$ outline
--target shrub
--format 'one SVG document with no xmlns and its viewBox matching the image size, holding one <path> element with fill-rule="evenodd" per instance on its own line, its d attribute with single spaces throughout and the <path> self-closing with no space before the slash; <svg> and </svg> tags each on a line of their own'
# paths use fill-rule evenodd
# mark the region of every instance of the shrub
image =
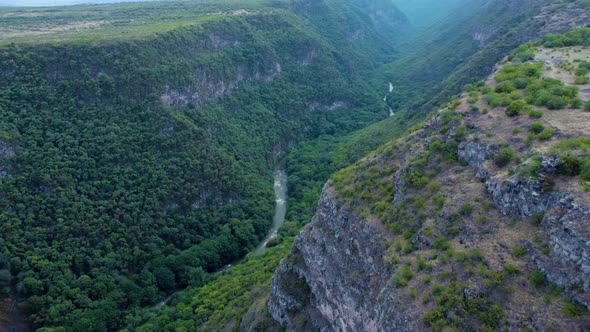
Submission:
<svg viewBox="0 0 590 332">
<path fill-rule="evenodd" d="M 537 137 L 541 140 L 547 140 L 551 138 L 553 134 L 552 130 L 548 128 L 546 128 L 540 133 L 539 133 Z"/>
<path fill-rule="evenodd" d="M 528 113 L 530 118 L 541 118 L 543 116 L 544 112 L 541 110 L 530 110 Z"/>
<path fill-rule="evenodd" d="M 514 80 L 514 84 L 517 89 L 524 89 L 529 84 L 530 80 L 531 79 L 525 78 L 517 78 Z"/>
<path fill-rule="evenodd" d="M 511 102 L 505 112 L 508 116 L 512 117 L 520 115 L 520 114 L 526 110 L 528 106 L 524 100 L 518 100 Z"/>
<path fill-rule="evenodd" d="M 501 83 L 496 86 L 495 91 L 497 93 L 510 93 L 517 90 L 514 83 L 510 81 L 506 81 Z"/>
<path fill-rule="evenodd" d="M 531 273 L 531 274 L 529 278 L 529 282 L 532 286 L 536 288 L 540 288 L 546 286 L 547 284 L 547 280 L 545 275 L 541 270 L 537 269 Z"/>
<path fill-rule="evenodd" d="M 583 105 L 583 104 L 582 100 L 578 98 L 571 99 L 570 106 L 575 109 L 581 109 Z"/>
<path fill-rule="evenodd" d="M 469 204 L 470 203 L 466 203 L 462 205 L 460 209 L 460 214 L 466 216 L 471 214 L 473 210 L 473 205 Z"/>
<path fill-rule="evenodd" d="M 565 108 L 568 104 L 566 99 L 562 97 L 554 96 L 549 99 L 549 101 L 545 104 L 548 108 L 553 110 L 557 110 Z"/>
<path fill-rule="evenodd" d="M 589 101 L 585 104 L 584 108 L 586 111 L 590 111 L 590 101 Z"/>
<path fill-rule="evenodd" d="M 439 249 L 437 250 L 445 251 L 451 248 L 451 246 L 449 242 L 444 237 L 440 236 L 436 238 L 433 244 L 434 248 Z"/>
<path fill-rule="evenodd" d="M 428 184 L 428 178 L 424 176 L 421 172 L 417 171 L 412 171 L 412 172 L 404 174 L 404 180 L 408 182 L 408 184 L 416 188 L 422 188 Z"/>
<path fill-rule="evenodd" d="M 495 94 L 491 93 L 489 93 L 483 96 L 483 101 L 487 103 L 488 105 L 492 105 L 497 98 L 498 100 L 498 98 Z"/>
<path fill-rule="evenodd" d="M 514 159 L 515 155 L 514 151 L 509 147 L 504 147 L 495 155 L 494 160 L 495 164 L 499 167 L 503 167 L 507 165 Z"/>
<path fill-rule="evenodd" d="M 508 263 L 504 266 L 503 270 L 505 275 L 515 275 L 519 273 L 519 270 L 517 266 L 513 264 L 509 263 Z"/>
<path fill-rule="evenodd" d="M 582 163 L 581 159 L 571 153 L 567 153 L 560 156 L 558 160 L 558 165 L 556 170 L 558 174 L 569 176 L 575 176 L 580 175 L 582 168 Z"/>
<path fill-rule="evenodd" d="M 565 316 L 569 318 L 577 318 L 582 316 L 588 312 L 588 310 L 583 306 L 575 302 L 572 301 L 564 303 L 561 313 Z"/>
<path fill-rule="evenodd" d="M 501 321 L 504 316 L 504 310 L 499 304 L 494 304 L 490 306 L 484 311 L 480 311 L 477 316 L 479 317 L 484 325 L 489 328 L 494 329 L 498 327 Z"/>
<path fill-rule="evenodd" d="M 407 281 L 411 280 L 413 277 L 413 273 L 410 266 L 406 265 L 405 265 L 401 267 L 399 273 L 400 276 Z"/>
<path fill-rule="evenodd" d="M 416 257 L 416 263 L 418 271 L 420 271 L 424 270 L 426 266 L 426 262 L 425 261 L 422 257 L 422 256 L 418 254 Z"/>
<path fill-rule="evenodd" d="M 529 60 L 533 60 L 535 54 L 533 49 L 528 45 L 522 45 L 512 52 L 512 53 L 509 57 L 510 60 L 516 62 L 524 62 Z"/>
<path fill-rule="evenodd" d="M 527 253 L 526 249 L 519 245 L 516 245 L 512 250 L 513 255 L 518 258 L 522 257 L 523 256 Z"/>
<path fill-rule="evenodd" d="M 392 277 L 391 281 L 395 287 L 399 288 L 407 286 L 408 282 L 407 281 L 396 274 Z"/>
<path fill-rule="evenodd" d="M 575 81 L 574 83 L 578 85 L 588 84 L 590 82 L 590 78 L 586 76 L 576 76 Z"/>
<path fill-rule="evenodd" d="M 465 125 L 461 125 L 457 127 L 455 131 L 455 138 L 460 139 L 464 138 L 466 131 L 466 127 Z"/>
<path fill-rule="evenodd" d="M 529 132 L 531 132 L 535 134 L 540 134 L 545 128 L 540 122 L 536 122 L 532 124 L 531 125 L 529 128 Z"/>
<path fill-rule="evenodd" d="M 541 225 L 542 221 L 544 217 L 544 214 L 541 212 L 535 212 L 531 217 L 531 223 L 537 226 Z"/>
</svg>

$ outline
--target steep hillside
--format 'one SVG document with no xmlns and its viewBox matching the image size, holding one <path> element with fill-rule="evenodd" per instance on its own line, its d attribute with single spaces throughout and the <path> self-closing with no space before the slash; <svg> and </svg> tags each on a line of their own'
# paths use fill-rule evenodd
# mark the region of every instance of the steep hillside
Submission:
<svg viewBox="0 0 590 332">
<path fill-rule="evenodd" d="M 541 37 L 548 33 L 562 33 L 571 29 L 587 26 L 590 15 L 590 8 L 585 1 L 571 0 L 561 1 L 539 0 L 518 1 L 504 0 L 495 0 L 483 1 L 475 0 L 467 3 L 450 16 L 431 28 L 408 41 L 410 51 L 383 68 L 383 80 L 391 81 L 395 85 L 395 90 L 388 100 L 389 106 L 396 110 L 406 110 L 410 116 L 422 119 L 442 103 L 448 102 L 450 97 L 459 93 L 465 84 L 475 82 L 484 78 L 491 70 L 494 64 L 499 61 L 518 45 Z"/>
<path fill-rule="evenodd" d="M 361 76 L 375 65 L 370 49 L 394 51 L 370 18 L 373 12 L 363 12 L 355 3 L 328 2 L 317 27 L 310 23 L 311 18 L 292 9 L 299 3 L 210 3 L 172 2 L 46 9 L 3 11 L 0 27 L 17 35 L 3 34 L 0 50 L 0 243 L 0 285 L 6 298 L 15 299 L 35 327 L 48 326 L 74 331 L 119 329 L 130 311 L 153 304 L 181 287 L 202 285 L 208 274 L 246 255 L 264 236 L 272 218 L 272 171 L 286 152 L 299 142 L 323 135 L 342 135 L 386 117 L 380 99 Z M 334 41 L 344 34 L 343 18 L 360 34 L 342 46 Z M 79 25 L 91 21 L 104 21 L 98 26 Z M 397 13 L 393 19 L 404 25 L 405 18 Z"/>
<path fill-rule="evenodd" d="M 273 318 L 288 330 L 361 330 L 365 331 L 466 330 L 584 330 L 590 328 L 590 301 L 588 247 L 590 223 L 588 132 L 590 110 L 588 82 L 590 59 L 590 30 L 582 29 L 561 36 L 549 35 L 539 43 L 524 45 L 512 53 L 483 84 L 469 86 L 465 93 L 405 137 L 387 144 L 354 165 L 334 175 L 324 188 L 315 217 L 296 239 L 291 254 L 283 260 L 273 279 L 268 309 Z"/>
</svg>

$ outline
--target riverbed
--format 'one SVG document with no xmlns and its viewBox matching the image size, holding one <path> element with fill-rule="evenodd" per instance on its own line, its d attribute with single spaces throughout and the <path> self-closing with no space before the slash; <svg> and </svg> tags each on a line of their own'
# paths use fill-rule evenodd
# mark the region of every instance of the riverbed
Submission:
<svg viewBox="0 0 590 332">
<path fill-rule="evenodd" d="M 254 251 L 254 253 L 259 254 L 263 253 L 266 250 L 268 242 L 277 236 L 278 231 L 283 224 L 285 219 L 287 208 L 287 174 L 285 170 L 276 170 L 274 174 L 275 209 L 272 226 L 267 236 Z"/>
</svg>

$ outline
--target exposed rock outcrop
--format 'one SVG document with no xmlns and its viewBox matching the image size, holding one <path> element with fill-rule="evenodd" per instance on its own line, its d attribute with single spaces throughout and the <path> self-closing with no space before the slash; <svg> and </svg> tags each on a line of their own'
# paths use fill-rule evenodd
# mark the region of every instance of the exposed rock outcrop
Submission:
<svg viewBox="0 0 590 332">
<path fill-rule="evenodd" d="M 551 251 L 549 256 L 536 255 L 533 257 L 538 266 L 542 269 L 551 282 L 563 288 L 581 303 L 590 309 L 590 209 L 579 205 L 572 198 L 563 198 L 550 210 L 546 214 L 543 220 L 543 225 L 549 235 Z"/>
<path fill-rule="evenodd" d="M 536 254 L 533 259 L 537 265 L 544 273 L 549 281 L 564 289 L 577 300 L 590 309 L 590 209 L 580 205 L 564 192 L 545 192 L 541 182 L 546 173 L 552 174 L 557 166 L 558 162 L 556 157 L 544 157 L 540 164 L 540 178 L 525 178 L 513 177 L 505 181 L 489 177 L 487 172 L 482 165 L 490 156 L 491 147 L 477 142 L 468 142 L 460 145 L 458 154 L 477 172 L 477 176 L 486 180 L 485 186 L 488 193 L 494 201 L 499 211 L 516 219 L 525 219 L 536 213 L 544 214 L 542 224 L 550 238 L 550 246 L 552 250 L 548 256 Z M 485 177 L 479 176 L 486 173 Z"/>
<path fill-rule="evenodd" d="M 169 106 L 184 106 L 190 103 L 197 107 L 201 106 L 208 101 L 221 97 L 236 90 L 240 84 L 247 82 L 271 82 L 282 70 L 281 65 L 273 60 L 269 59 L 260 61 L 253 66 L 239 65 L 236 71 L 232 78 L 217 78 L 208 69 L 204 68 L 196 72 L 192 83 L 182 88 L 176 89 L 166 85 L 166 91 L 161 97 L 163 103 Z"/>
<path fill-rule="evenodd" d="M 382 256 L 386 248 L 383 228 L 380 224 L 368 222 L 351 213 L 343 204 L 334 198 L 332 190 L 327 186 L 323 192 L 314 221 L 306 227 L 295 241 L 292 254 L 282 262 L 272 282 L 272 288 L 268 309 L 273 318 L 288 330 L 355 331 L 383 331 L 387 330 L 404 331 L 413 330 L 413 326 L 406 315 L 399 298 L 392 296 L 393 287 L 389 280 L 392 270 L 384 264 Z"/>
</svg>

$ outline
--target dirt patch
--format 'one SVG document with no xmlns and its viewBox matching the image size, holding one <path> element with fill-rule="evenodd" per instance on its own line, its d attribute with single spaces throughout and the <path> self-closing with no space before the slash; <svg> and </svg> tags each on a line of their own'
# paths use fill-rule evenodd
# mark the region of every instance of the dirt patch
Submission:
<svg viewBox="0 0 590 332">
<path fill-rule="evenodd" d="M 546 111 L 542 117 L 541 122 L 555 128 L 559 129 L 561 135 L 568 137 L 574 137 L 587 136 L 590 132 L 590 112 L 585 112 L 580 110 L 568 109 L 567 110 L 551 111 Z"/>
</svg>

